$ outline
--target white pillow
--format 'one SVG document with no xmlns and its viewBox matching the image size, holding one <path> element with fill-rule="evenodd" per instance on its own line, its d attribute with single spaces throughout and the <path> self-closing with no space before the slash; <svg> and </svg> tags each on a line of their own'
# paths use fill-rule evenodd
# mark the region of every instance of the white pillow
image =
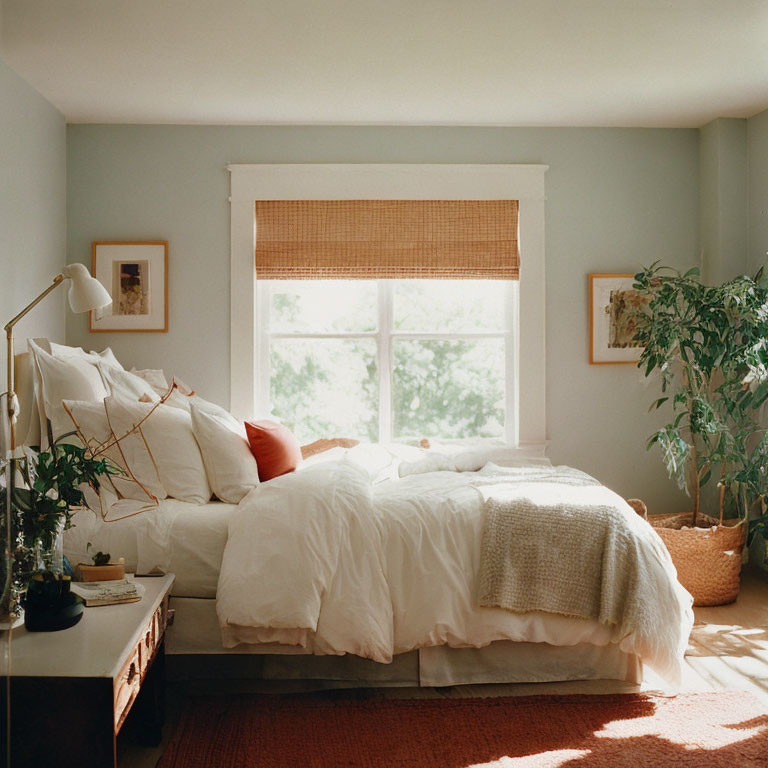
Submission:
<svg viewBox="0 0 768 768">
<path fill-rule="evenodd" d="M 111 396 L 133 402 L 140 401 L 153 403 L 159 401 L 160 397 L 151 385 L 142 378 L 132 373 L 104 363 L 99 363 L 98 367 L 105 385 L 108 389 Z"/>
<path fill-rule="evenodd" d="M 190 414 L 192 405 L 200 407 L 207 411 L 219 409 L 226 413 L 221 407 L 210 402 L 193 393 L 187 394 L 176 387 L 165 402 L 166 405 L 183 410 Z"/>
<path fill-rule="evenodd" d="M 190 412 L 193 431 L 201 452 L 212 490 L 221 501 L 236 504 L 254 487 L 260 484 L 257 464 L 250 450 L 244 427 L 224 409 L 209 403 L 202 404 L 192 402 Z"/>
<path fill-rule="evenodd" d="M 95 366 L 77 357 L 58 358 L 46 352 L 32 340 L 27 343 L 33 355 L 41 380 L 45 415 L 50 421 L 54 439 L 71 430 L 70 419 L 61 402 L 67 400 L 94 402 L 101 402 L 108 394 L 98 370 Z"/>
<path fill-rule="evenodd" d="M 149 369 L 139 370 L 132 368 L 130 373 L 144 380 L 158 395 L 163 396 L 168 392 L 169 386 L 162 370 Z"/>
<path fill-rule="evenodd" d="M 147 502 L 166 498 L 167 494 L 159 478 L 151 458 L 145 450 L 136 455 L 132 442 L 123 440 L 119 445 L 115 444 L 99 454 L 109 459 L 124 471 L 125 475 L 113 475 L 110 482 L 122 497 Z M 63 406 L 76 430 L 82 443 L 93 450 L 98 450 L 115 438 L 107 412 L 107 401 L 97 402 L 64 401 Z M 112 502 L 106 501 L 108 507 Z"/>
<path fill-rule="evenodd" d="M 199 447 L 193 435 L 190 415 L 180 409 L 138 402 L 133 403 L 110 396 L 105 402 L 108 418 L 113 432 L 121 439 L 120 448 L 137 480 L 144 484 L 144 473 L 150 481 L 152 476 L 147 467 L 147 459 L 157 470 L 157 475 L 168 496 L 193 503 L 203 504 L 210 500 L 211 492 Z M 126 435 L 134 426 L 140 424 L 139 429 Z"/>
<path fill-rule="evenodd" d="M 101 352 L 86 352 L 80 347 L 72 347 L 58 344 L 54 342 L 49 342 L 51 353 L 54 357 L 61 358 L 69 358 L 76 357 L 95 365 L 101 362 L 118 369 L 123 370 L 123 367 L 117 359 L 109 346 Z"/>
<path fill-rule="evenodd" d="M 183 411 L 187 413 L 191 413 L 191 406 L 194 401 L 193 398 L 197 400 L 196 396 L 192 396 L 181 393 L 178 389 L 174 389 L 168 398 L 164 401 L 166 405 Z"/>
</svg>

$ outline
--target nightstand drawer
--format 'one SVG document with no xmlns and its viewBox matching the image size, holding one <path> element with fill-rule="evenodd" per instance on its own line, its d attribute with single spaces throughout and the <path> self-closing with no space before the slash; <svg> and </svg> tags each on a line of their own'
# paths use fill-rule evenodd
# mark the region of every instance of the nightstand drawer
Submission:
<svg viewBox="0 0 768 768">
<path fill-rule="evenodd" d="M 140 665 L 141 677 L 143 679 L 149 667 L 157 646 L 156 627 L 156 621 L 154 615 L 144 628 L 139 640 L 138 646 L 140 653 Z"/>
<path fill-rule="evenodd" d="M 157 622 L 158 636 L 158 641 L 164 634 L 167 626 L 169 603 L 169 596 L 166 595 L 155 613 L 155 618 Z"/>
<path fill-rule="evenodd" d="M 155 611 L 152 617 L 145 627 L 139 641 L 139 645 L 141 660 L 141 675 L 143 679 L 164 636 L 167 621 L 168 597 L 166 596 Z"/>
<path fill-rule="evenodd" d="M 141 641 L 134 649 L 114 682 L 114 718 L 115 734 L 119 730 L 140 689 L 142 677 L 141 662 Z"/>
</svg>

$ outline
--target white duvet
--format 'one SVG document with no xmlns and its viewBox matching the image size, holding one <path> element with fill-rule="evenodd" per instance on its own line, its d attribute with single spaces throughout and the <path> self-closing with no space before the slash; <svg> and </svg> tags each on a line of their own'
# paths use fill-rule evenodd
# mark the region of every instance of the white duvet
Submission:
<svg viewBox="0 0 768 768">
<path fill-rule="evenodd" d="M 278 643 L 297 646 L 316 654 L 354 654 L 387 663 L 393 655 L 426 646 L 481 647 L 500 639 L 568 645 L 584 642 L 602 646 L 615 641 L 624 652 L 637 654 L 671 682 L 678 682 L 683 653 L 692 622 L 691 598 L 676 582 L 671 562 L 658 561 L 657 579 L 672 582 L 659 612 L 677 631 L 659 631 L 659 643 L 648 643 L 648 637 L 616 636 L 616 628 L 593 621 L 549 614 L 515 614 L 499 609 L 478 607 L 476 591 L 484 520 L 483 498 L 472 484 L 477 472 L 429 472 L 375 485 L 366 470 L 347 458 L 322 464 L 267 482 L 252 490 L 232 513 L 217 589 L 217 611 L 226 648 L 242 643 Z M 650 583 L 646 595 L 650 605 L 659 599 Z"/>
</svg>

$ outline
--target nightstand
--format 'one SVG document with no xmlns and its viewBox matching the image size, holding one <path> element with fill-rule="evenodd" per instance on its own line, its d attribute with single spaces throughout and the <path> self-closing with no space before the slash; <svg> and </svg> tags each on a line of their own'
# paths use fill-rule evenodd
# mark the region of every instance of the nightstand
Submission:
<svg viewBox="0 0 768 768">
<path fill-rule="evenodd" d="M 160 577 L 135 579 L 147 590 L 141 600 L 133 603 L 85 608 L 83 619 L 75 626 L 59 632 L 29 633 L 23 626 L 13 630 L 11 641 L 10 689 L 11 707 L 11 767 L 42 766 L 101 768 L 115 765 L 115 741 L 128 713 L 133 710 L 148 744 L 159 743 L 164 711 L 164 638 L 168 615 L 169 592 L 175 577 L 171 574 Z M 2 709 L 4 713 L 6 680 L 2 679 Z"/>
</svg>

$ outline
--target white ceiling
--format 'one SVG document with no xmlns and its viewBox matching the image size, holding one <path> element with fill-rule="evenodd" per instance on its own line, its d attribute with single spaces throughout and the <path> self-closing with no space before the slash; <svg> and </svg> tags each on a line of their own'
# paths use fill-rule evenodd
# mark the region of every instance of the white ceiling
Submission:
<svg viewBox="0 0 768 768">
<path fill-rule="evenodd" d="M 768 108 L 768 0 L 289 0 L 1 0 L 0 54 L 15 70 L 63 112 L 69 122 L 254 124 L 401 124 L 581 126 L 700 126 L 717 117 L 747 117 Z"/>
</svg>

